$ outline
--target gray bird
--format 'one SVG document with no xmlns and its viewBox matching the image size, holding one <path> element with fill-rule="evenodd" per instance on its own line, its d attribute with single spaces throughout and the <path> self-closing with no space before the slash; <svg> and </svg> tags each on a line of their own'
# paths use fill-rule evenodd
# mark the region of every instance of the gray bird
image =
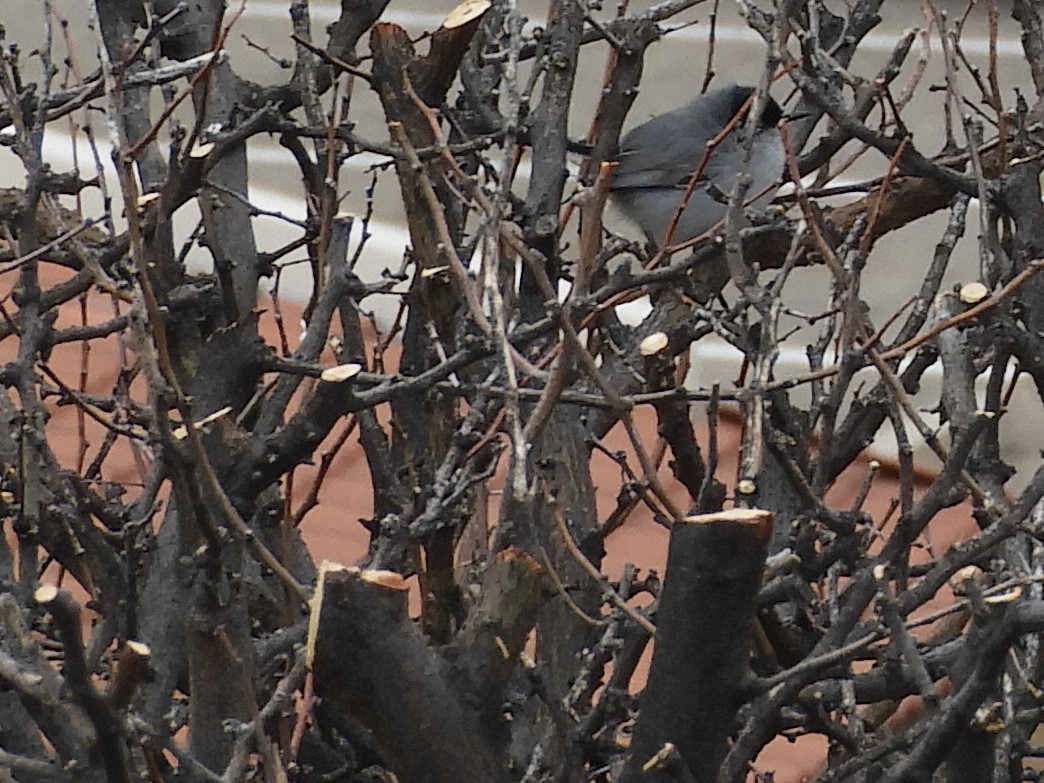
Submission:
<svg viewBox="0 0 1044 783">
<path fill-rule="evenodd" d="M 663 242 L 667 228 L 685 192 L 689 179 L 701 160 L 706 145 L 741 111 L 754 90 L 750 87 L 731 85 L 699 96 L 679 108 L 653 118 L 628 132 L 620 142 L 619 162 L 611 188 L 612 196 L 625 215 L 637 224 L 649 240 L 658 245 Z M 670 239 L 671 244 L 682 243 L 711 229 L 725 217 L 728 199 L 734 187 L 742 161 L 742 151 L 738 136 L 741 123 L 715 146 Z M 761 117 L 752 147 L 749 171 L 748 205 L 762 209 L 771 199 L 784 171 L 785 152 L 777 126 L 784 113 L 776 102 L 770 97 Z M 765 195 L 753 198 L 767 188 Z"/>
</svg>

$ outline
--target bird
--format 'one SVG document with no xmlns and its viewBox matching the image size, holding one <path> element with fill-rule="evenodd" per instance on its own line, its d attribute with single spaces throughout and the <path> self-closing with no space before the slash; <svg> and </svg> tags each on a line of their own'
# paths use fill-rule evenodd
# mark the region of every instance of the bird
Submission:
<svg viewBox="0 0 1044 783">
<path fill-rule="evenodd" d="M 746 113 L 753 104 L 754 88 L 734 84 L 701 94 L 678 108 L 652 118 L 625 134 L 620 142 L 617 167 L 610 188 L 611 196 L 624 215 L 636 224 L 653 244 L 681 244 L 710 230 L 725 217 L 729 199 L 741 167 L 743 151 L 739 134 Z M 778 103 L 769 96 L 758 123 L 751 152 L 749 168 L 748 206 L 762 209 L 773 196 L 784 170 L 785 150 L 776 124 L 785 116 Z M 683 198 L 692 175 L 698 166 L 706 148 L 737 115 L 741 115 L 734 127 L 712 150 L 681 216 L 670 237 L 666 237 L 668 227 Z"/>
</svg>

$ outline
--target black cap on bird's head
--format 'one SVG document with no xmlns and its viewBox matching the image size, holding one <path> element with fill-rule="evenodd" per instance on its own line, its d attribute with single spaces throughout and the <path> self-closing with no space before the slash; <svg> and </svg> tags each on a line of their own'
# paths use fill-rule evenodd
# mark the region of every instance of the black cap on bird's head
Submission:
<svg viewBox="0 0 1044 783">
<path fill-rule="evenodd" d="M 730 117 L 734 117 L 742 112 L 745 119 L 746 114 L 745 109 L 749 110 L 753 103 L 751 97 L 755 91 L 754 87 L 733 85 L 724 89 L 728 91 Z M 775 127 L 784 116 L 784 112 L 778 103 L 769 95 L 760 119 L 759 127 L 763 129 Z"/>
</svg>

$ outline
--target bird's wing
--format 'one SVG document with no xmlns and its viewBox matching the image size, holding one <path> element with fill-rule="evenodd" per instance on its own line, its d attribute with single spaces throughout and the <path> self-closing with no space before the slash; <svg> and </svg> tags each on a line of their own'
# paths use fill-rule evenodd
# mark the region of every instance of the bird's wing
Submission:
<svg viewBox="0 0 1044 783">
<path fill-rule="evenodd" d="M 647 156 L 630 156 L 625 152 L 621 152 L 611 188 L 615 190 L 621 190 L 633 188 L 686 188 L 701 159 L 702 150 L 683 165 L 674 163 L 677 159 L 650 161 Z M 717 160 L 719 156 L 712 153 L 700 173 L 697 182 L 705 184 L 718 183 L 721 178 L 720 166 Z"/>
<path fill-rule="evenodd" d="M 635 188 L 669 188 L 684 187 L 693 172 L 695 165 L 683 167 L 650 164 L 648 160 L 631 158 L 625 153 L 621 153 L 618 166 L 611 187 L 614 191 Z"/>
<path fill-rule="evenodd" d="M 687 128 L 680 118 L 674 117 L 676 111 L 647 122 L 629 132 L 621 141 L 617 167 L 611 189 L 620 190 L 631 188 L 684 188 L 703 156 L 708 137 L 678 131 Z M 710 157 L 701 172 L 700 180 L 716 181 L 719 175 L 718 152 L 732 140 L 727 137 Z M 669 139 L 665 129 L 673 129 Z"/>
</svg>

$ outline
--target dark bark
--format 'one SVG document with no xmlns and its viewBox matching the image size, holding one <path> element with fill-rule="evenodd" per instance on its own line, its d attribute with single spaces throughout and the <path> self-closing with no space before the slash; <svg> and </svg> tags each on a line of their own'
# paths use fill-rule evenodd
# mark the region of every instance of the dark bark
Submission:
<svg viewBox="0 0 1044 783">
<path fill-rule="evenodd" d="M 641 709 L 622 781 L 670 781 L 678 779 L 668 767 L 646 766 L 667 742 L 674 744 L 695 783 L 715 783 L 743 698 L 743 688 L 748 674 L 755 615 L 755 597 L 760 585 L 772 524 L 771 512 L 738 510 L 687 518 L 672 528 L 665 580 L 657 614 L 657 632 L 648 683 L 641 697 Z"/>
<path fill-rule="evenodd" d="M 401 586 L 385 586 L 380 580 L 395 577 L 387 572 L 336 570 L 321 575 L 310 642 L 316 693 L 345 720 L 370 733 L 382 758 L 403 783 L 454 783 L 461 780 L 501 780 L 505 778 L 474 713 L 461 702 L 461 695 L 449 686 L 446 666 L 429 647 L 406 613 L 406 594 Z"/>
</svg>

